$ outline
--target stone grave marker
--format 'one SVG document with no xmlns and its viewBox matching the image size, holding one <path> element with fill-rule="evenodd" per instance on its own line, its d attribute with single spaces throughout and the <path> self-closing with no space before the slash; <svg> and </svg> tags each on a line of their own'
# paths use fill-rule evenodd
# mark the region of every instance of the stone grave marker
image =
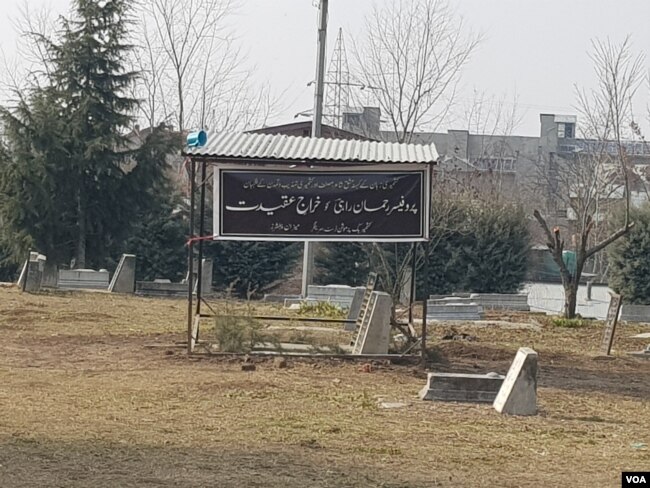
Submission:
<svg viewBox="0 0 650 488">
<path fill-rule="evenodd" d="M 136 267 L 136 256 L 132 254 L 123 254 L 109 286 L 109 292 L 116 293 L 135 293 Z"/>
<path fill-rule="evenodd" d="M 212 288 L 213 274 L 214 264 L 213 259 L 207 258 L 202 260 L 202 279 L 201 288 L 202 296 L 210 295 L 212 292 Z"/>
<path fill-rule="evenodd" d="M 387 354 L 390 342 L 392 300 L 389 294 L 382 292 L 372 292 L 366 308 L 362 313 L 363 317 L 360 326 L 357 330 L 353 342 L 352 354 Z"/>
<path fill-rule="evenodd" d="M 520 348 L 493 403 L 494 408 L 500 413 L 514 415 L 535 415 L 537 412 L 536 392 L 537 384 L 537 364 L 538 356 L 536 352 L 529 348 Z"/>
<path fill-rule="evenodd" d="M 27 262 L 23 271 L 24 277 L 23 276 L 24 284 L 22 282 L 23 290 L 27 292 L 36 292 L 40 290 L 41 286 L 44 267 L 47 260 L 45 256 L 35 252 L 31 252 L 28 262 Z"/>
</svg>

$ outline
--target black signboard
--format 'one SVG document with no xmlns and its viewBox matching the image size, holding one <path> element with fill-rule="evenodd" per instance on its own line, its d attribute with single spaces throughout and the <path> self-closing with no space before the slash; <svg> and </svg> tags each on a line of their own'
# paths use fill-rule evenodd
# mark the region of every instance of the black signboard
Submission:
<svg viewBox="0 0 650 488">
<path fill-rule="evenodd" d="M 418 241 L 427 239 L 428 197 L 428 174 L 426 170 L 345 171 L 232 169 L 221 169 L 218 173 L 218 205 L 217 238 L 245 240 L 392 241 Z"/>
</svg>

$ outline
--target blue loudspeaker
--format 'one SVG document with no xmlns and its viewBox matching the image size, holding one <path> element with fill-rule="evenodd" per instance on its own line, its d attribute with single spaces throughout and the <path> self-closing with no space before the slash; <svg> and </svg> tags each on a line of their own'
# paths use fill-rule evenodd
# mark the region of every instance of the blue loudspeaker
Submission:
<svg viewBox="0 0 650 488">
<path fill-rule="evenodd" d="M 202 130 L 190 133 L 187 137 L 187 147 L 203 147 L 207 142 L 207 133 Z"/>
</svg>

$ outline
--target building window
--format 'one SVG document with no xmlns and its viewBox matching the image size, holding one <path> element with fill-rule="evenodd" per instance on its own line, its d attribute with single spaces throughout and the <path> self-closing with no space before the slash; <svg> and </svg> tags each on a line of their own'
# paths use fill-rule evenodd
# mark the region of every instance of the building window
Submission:
<svg viewBox="0 0 650 488">
<path fill-rule="evenodd" d="M 572 123 L 558 123 L 558 138 L 562 139 L 567 138 L 575 138 L 575 125 Z"/>
</svg>

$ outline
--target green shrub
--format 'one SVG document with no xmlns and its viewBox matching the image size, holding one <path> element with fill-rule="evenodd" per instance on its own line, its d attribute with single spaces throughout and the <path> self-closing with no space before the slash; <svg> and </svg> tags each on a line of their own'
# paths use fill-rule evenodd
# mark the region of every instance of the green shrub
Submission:
<svg viewBox="0 0 650 488">
<path fill-rule="evenodd" d="M 307 303 L 302 302 L 298 311 L 298 314 L 304 316 L 309 316 L 324 317 L 336 319 L 341 319 L 346 317 L 347 315 L 343 309 L 335 304 L 328 302 Z"/>
<path fill-rule="evenodd" d="M 554 327 L 565 328 L 581 328 L 589 326 L 589 321 L 584 319 L 580 318 L 569 319 L 561 317 L 553 317 L 549 320 Z"/>
<path fill-rule="evenodd" d="M 221 315 L 215 317 L 214 336 L 221 352 L 242 353 L 246 353 L 252 351 L 257 343 L 272 342 L 276 349 L 280 349 L 278 341 L 270 335 L 263 332 L 263 326 L 259 321 L 247 316 Z"/>
</svg>

